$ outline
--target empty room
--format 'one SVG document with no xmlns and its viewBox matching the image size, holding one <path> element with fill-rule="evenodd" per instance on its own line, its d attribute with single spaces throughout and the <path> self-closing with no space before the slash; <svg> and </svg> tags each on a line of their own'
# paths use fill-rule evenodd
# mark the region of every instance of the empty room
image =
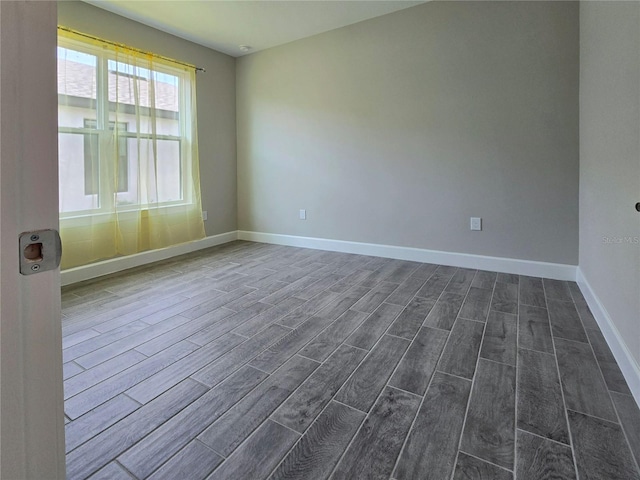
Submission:
<svg viewBox="0 0 640 480">
<path fill-rule="evenodd" d="M 4 479 L 353 479 L 640 480 L 640 1 L 156 1 L 100 0 L 44 2 L 0 1 L 0 476 Z"/>
</svg>

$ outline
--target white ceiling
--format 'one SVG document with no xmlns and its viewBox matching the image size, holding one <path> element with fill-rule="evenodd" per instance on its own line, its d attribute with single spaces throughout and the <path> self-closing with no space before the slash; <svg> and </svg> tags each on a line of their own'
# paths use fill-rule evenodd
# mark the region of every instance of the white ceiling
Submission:
<svg viewBox="0 0 640 480">
<path fill-rule="evenodd" d="M 93 5 L 186 39 L 236 57 L 279 45 L 423 3 L 425 0 L 412 1 L 398 0 L 303 0 L 285 1 L 261 0 L 257 1 L 233 0 L 146 0 L 83 0 Z M 252 47 L 249 52 L 241 52 L 239 45 L 248 45 Z"/>
</svg>

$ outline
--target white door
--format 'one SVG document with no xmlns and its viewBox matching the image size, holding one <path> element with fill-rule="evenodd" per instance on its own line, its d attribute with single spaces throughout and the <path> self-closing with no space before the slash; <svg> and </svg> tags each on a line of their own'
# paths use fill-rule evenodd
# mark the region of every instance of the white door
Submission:
<svg viewBox="0 0 640 480">
<path fill-rule="evenodd" d="M 0 478 L 5 479 L 35 479 L 64 478 L 64 429 L 61 352 L 60 277 L 58 269 L 23 277 L 19 272 L 18 234 L 27 231 L 58 228 L 57 137 L 56 42 L 57 2 L 0 1 Z"/>
</svg>

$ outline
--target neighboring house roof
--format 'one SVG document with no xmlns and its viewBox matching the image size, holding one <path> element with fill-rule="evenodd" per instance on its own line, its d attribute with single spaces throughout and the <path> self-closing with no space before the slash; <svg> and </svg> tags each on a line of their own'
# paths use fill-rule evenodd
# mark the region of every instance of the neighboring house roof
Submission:
<svg viewBox="0 0 640 480">
<path fill-rule="evenodd" d="M 109 70 L 108 79 L 109 101 L 121 103 L 143 107 L 149 107 L 153 105 L 156 109 L 178 112 L 179 98 L 179 91 L 178 86 L 157 80 L 150 81 L 144 78 L 134 76 Z M 60 58 L 58 58 L 58 94 L 92 99 L 96 99 L 96 70 L 93 66 Z M 134 101 L 137 95 L 138 102 Z"/>
</svg>

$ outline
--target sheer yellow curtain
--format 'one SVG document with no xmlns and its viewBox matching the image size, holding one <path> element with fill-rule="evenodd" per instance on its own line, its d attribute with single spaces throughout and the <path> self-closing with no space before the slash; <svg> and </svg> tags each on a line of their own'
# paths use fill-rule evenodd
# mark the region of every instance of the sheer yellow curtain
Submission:
<svg viewBox="0 0 640 480">
<path fill-rule="evenodd" d="M 60 224 L 63 247 L 62 269 L 69 268 L 101 260 L 165 247 L 198 239 L 205 236 L 201 209 L 195 90 L 195 68 L 185 66 L 128 48 L 59 29 L 58 62 Z"/>
</svg>

